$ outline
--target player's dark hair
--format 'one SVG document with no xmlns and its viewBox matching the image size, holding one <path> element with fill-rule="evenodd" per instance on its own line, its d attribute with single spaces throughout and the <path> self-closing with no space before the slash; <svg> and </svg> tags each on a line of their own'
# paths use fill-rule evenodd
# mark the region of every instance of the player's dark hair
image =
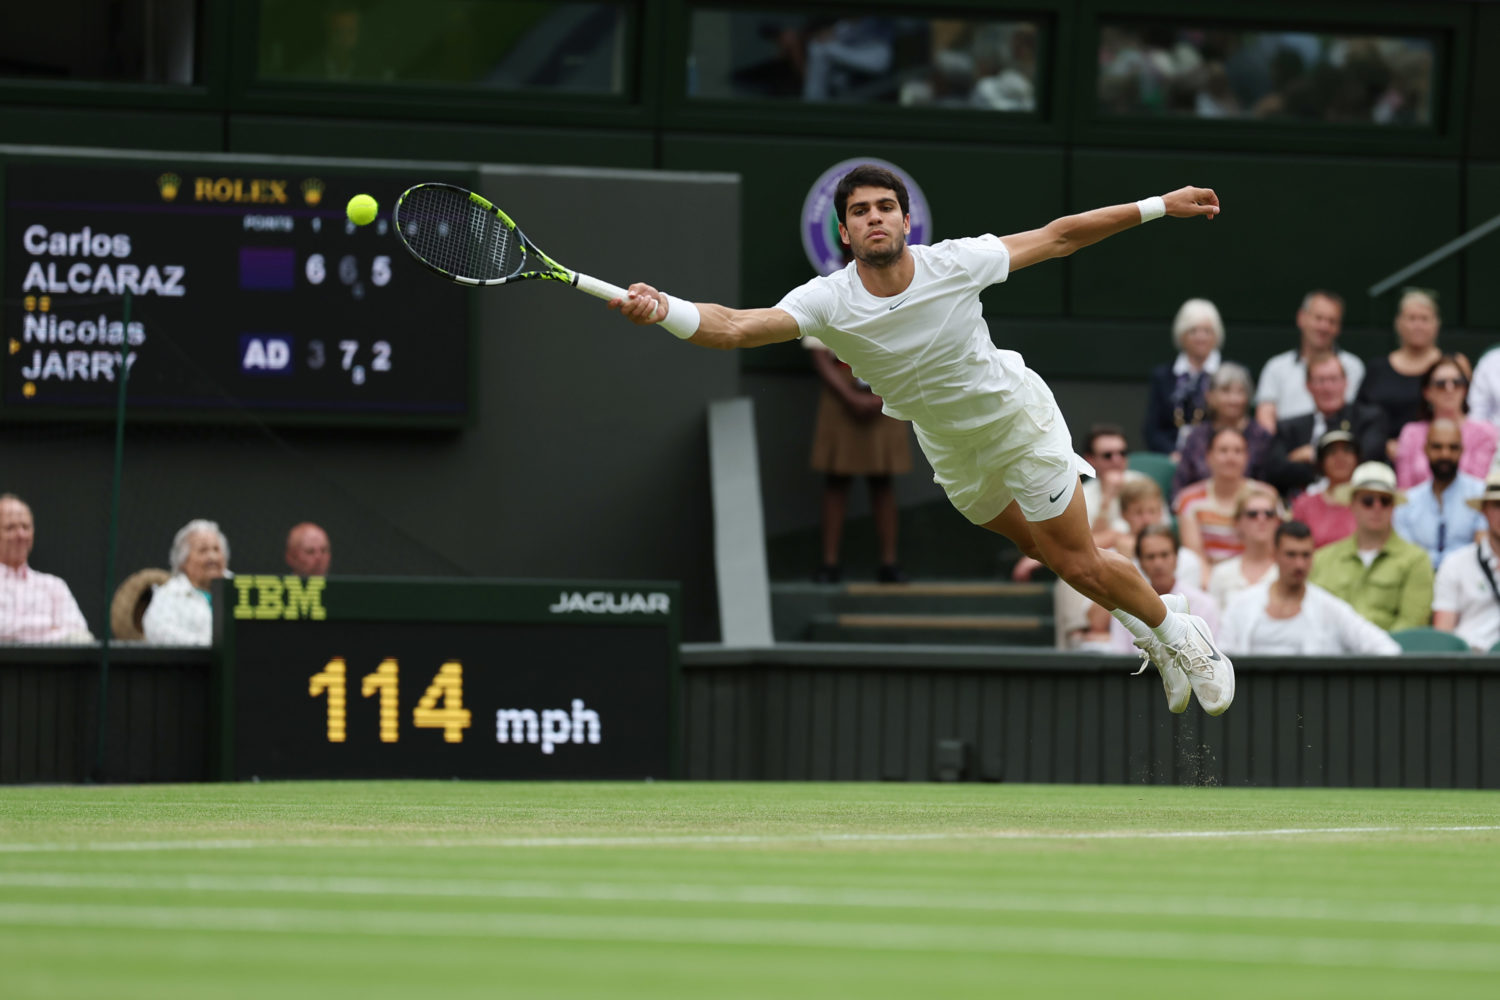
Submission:
<svg viewBox="0 0 1500 1000">
<path fill-rule="evenodd" d="M 1297 539 L 1309 539 L 1313 536 L 1308 525 L 1298 520 L 1289 520 L 1282 523 L 1277 527 L 1274 537 L 1273 546 L 1279 547 L 1280 540 L 1286 537 Z"/>
<path fill-rule="evenodd" d="M 1098 438 L 1105 436 L 1116 436 L 1126 438 L 1124 430 L 1121 426 L 1110 423 L 1097 423 L 1090 426 L 1086 438 L 1083 453 L 1087 455 L 1093 454 L 1095 443 Z"/>
<path fill-rule="evenodd" d="M 910 213 L 908 190 L 900 177 L 890 170 L 871 164 L 864 164 L 855 168 L 841 178 L 835 190 L 834 200 L 837 219 L 841 225 L 846 223 L 847 202 L 854 189 L 863 186 L 888 189 L 895 192 L 903 217 Z"/>
</svg>

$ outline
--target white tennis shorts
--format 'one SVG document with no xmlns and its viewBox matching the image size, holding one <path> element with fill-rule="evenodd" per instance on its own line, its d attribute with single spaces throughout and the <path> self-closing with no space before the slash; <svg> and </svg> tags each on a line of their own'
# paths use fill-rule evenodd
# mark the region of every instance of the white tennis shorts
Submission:
<svg viewBox="0 0 1500 1000">
<path fill-rule="evenodd" d="M 916 437 L 934 472 L 934 481 L 944 489 L 954 507 L 974 524 L 986 525 L 1016 500 L 1028 521 L 1043 521 L 1059 515 L 1067 508 L 1082 473 L 1094 474 L 1092 468 L 1074 453 L 1071 437 L 1051 390 L 1040 377 L 1027 368 L 1023 385 L 1008 400 L 1002 418 L 975 431 L 933 434 L 916 425 Z"/>
</svg>

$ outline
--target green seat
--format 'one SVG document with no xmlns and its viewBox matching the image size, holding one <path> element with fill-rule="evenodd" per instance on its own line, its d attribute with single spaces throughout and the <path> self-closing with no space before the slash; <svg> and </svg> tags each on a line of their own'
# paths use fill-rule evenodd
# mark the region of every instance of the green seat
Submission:
<svg viewBox="0 0 1500 1000">
<path fill-rule="evenodd" d="M 1469 648 L 1466 642 L 1455 634 L 1428 627 L 1415 627 L 1394 632 L 1390 635 L 1401 647 L 1404 653 L 1425 652 L 1467 652 Z"/>
<path fill-rule="evenodd" d="M 1172 483 L 1176 469 L 1176 464 L 1170 455 L 1152 452 L 1131 452 L 1128 458 L 1128 468 L 1149 476 L 1156 481 L 1161 490 L 1164 500 L 1170 501 Z"/>
</svg>

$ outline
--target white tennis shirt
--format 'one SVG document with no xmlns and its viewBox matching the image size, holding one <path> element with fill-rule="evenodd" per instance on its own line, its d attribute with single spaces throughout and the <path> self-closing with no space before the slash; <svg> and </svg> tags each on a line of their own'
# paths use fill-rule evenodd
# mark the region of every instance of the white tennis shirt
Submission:
<svg viewBox="0 0 1500 1000">
<path fill-rule="evenodd" d="M 927 432 L 969 431 L 1000 419 L 1006 412 L 1007 397 L 1021 387 L 1026 369 L 1021 354 L 995 348 L 982 314 L 979 291 L 1008 278 L 1010 254 L 1000 238 L 989 234 L 909 247 L 915 261 L 914 279 L 902 293 L 888 297 L 876 297 L 864 287 L 854 262 L 835 274 L 817 277 L 788 293 L 776 306 L 794 316 L 801 336 L 816 336 L 883 398 L 886 415 L 916 423 Z"/>
</svg>

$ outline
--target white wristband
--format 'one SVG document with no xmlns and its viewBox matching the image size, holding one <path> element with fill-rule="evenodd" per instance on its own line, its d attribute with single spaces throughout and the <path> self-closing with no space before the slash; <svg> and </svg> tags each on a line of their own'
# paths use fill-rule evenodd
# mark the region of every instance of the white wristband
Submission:
<svg viewBox="0 0 1500 1000">
<path fill-rule="evenodd" d="M 699 328 L 701 320 L 700 312 L 694 303 L 678 298 L 667 293 L 662 294 L 668 305 L 668 315 L 658 323 L 675 336 L 681 339 L 687 339 L 693 336 Z"/>
<path fill-rule="evenodd" d="M 1160 196 L 1153 196 L 1139 201 L 1136 204 L 1139 211 L 1142 224 L 1162 217 L 1166 214 L 1164 199 Z"/>
</svg>

